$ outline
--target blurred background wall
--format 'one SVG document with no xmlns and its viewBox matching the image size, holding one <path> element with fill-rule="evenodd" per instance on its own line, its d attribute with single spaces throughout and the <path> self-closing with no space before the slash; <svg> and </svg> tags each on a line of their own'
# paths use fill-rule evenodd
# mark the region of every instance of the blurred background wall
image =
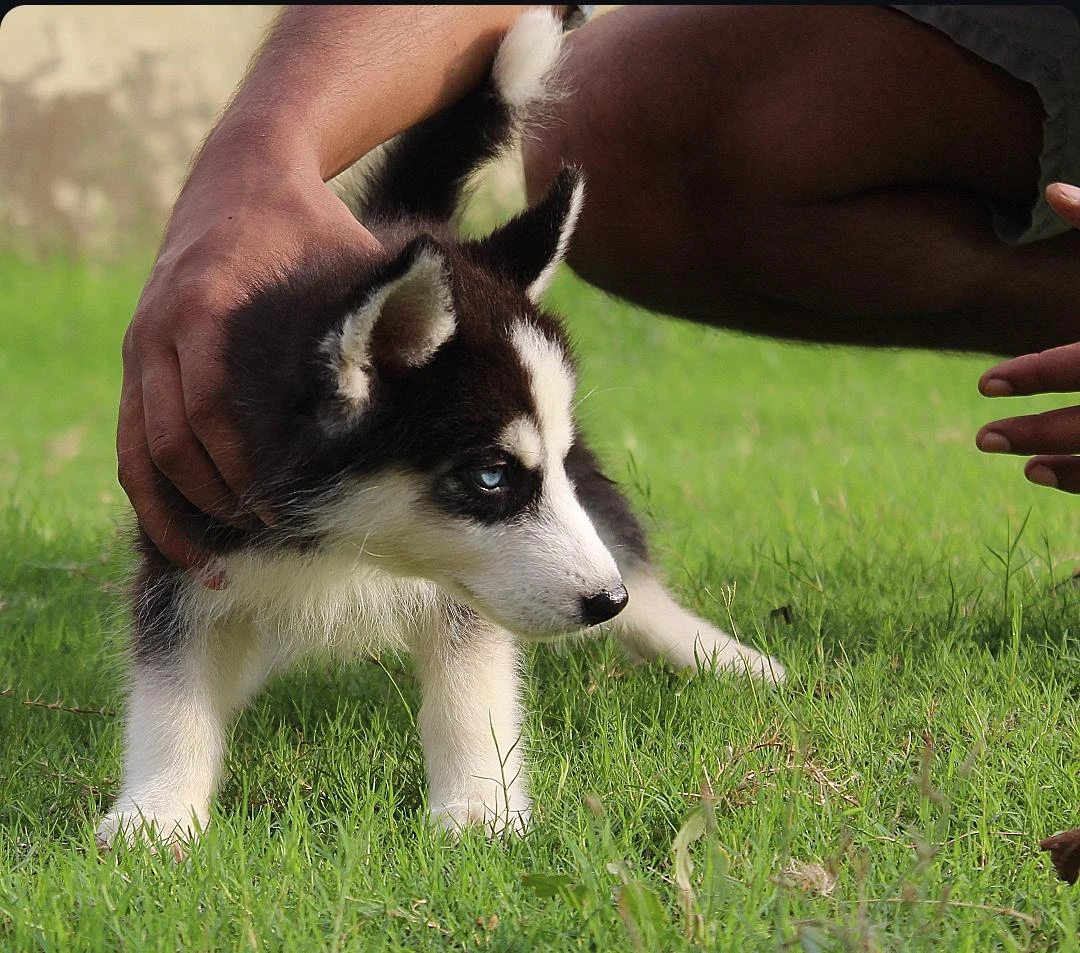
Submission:
<svg viewBox="0 0 1080 953">
<path fill-rule="evenodd" d="M 192 153 L 227 100 L 277 6 L 61 6 L 18 6 L 0 23 L 0 245 L 38 255 L 61 252 L 83 255 L 125 253 L 155 245 Z"/>
<path fill-rule="evenodd" d="M 81 255 L 108 255 L 153 250 L 192 153 L 227 100 L 278 7 L 243 5 L 197 6 L 44 5 L 15 7 L 0 23 L 0 247 L 38 255 L 60 252 Z"/>
<path fill-rule="evenodd" d="M 59 254 L 107 258 L 152 255 L 192 154 L 235 88 L 279 6 L 230 5 L 196 6 L 45 5 L 16 7 L 0 22 L 0 251 L 13 250 L 38 257 Z M 518 205 L 523 197 L 519 167 L 511 159 L 486 177 L 471 211 L 484 217 Z"/>
</svg>

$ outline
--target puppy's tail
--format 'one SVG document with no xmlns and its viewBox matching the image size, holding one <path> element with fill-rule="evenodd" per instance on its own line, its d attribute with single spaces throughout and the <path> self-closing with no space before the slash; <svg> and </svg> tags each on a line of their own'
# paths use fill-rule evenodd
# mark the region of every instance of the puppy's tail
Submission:
<svg viewBox="0 0 1080 953">
<path fill-rule="evenodd" d="M 552 81 L 562 55 L 563 24 L 551 9 L 539 8 L 524 13 L 504 37 L 486 79 L 458 102 L 385 143 L 330 183 L 360 221 L 367 223 L 404 217 L 450 221 L 458 210 L 475 172 L 516 145 L 529 111 L 557 97 Z"/>
</svg>

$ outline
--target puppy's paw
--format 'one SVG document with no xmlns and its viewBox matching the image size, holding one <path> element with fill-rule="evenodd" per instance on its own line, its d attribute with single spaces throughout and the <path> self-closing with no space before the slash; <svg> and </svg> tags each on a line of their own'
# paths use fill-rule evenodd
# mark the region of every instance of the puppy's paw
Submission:
<svg viewBox="0 0 1080 953">
<path fill-rule="evenodd" d="M 694 662 L 684 668 L 693 672 L 742 675 L 760 679 L 770 685 L 780 685 L 786 678 L 786 670 L 778 660 L 742 643 L 718 629 L 703 623 L 697 633 L 694 642 Z"/>
<path fill-rule="evenodd" d="M 466 799 L 433 805 L 429 812 L 433 821 L 456 838 L 465 827 L 478 827 L 483 829 L 487 837 L 493 838 L 509 834 L 523 834 L 528 828 L 531 817 L 531 803 L 527 797 L 519 794 L 509 797 L 497 804 L 487 804 L 478 799 Z"/>
<path fill-rule="evenodd" d="M 736 656 L 713 667 L 708 658 L 702 660 L 707 670 L 726 672 L 760 679 L 768 685 L 775 686 L 782 684 L 787 676 L 785 667 L 776 659 L 740 643 Z"/>
<path fill-rule="evenodd" d="M 130 798 L 116 804 L 98 826 L 95 837 L 98 848 L 102 850 L 110 850 L 123 845 L 147 844 L 155 853 L 163 852 L 177 861 L 182 860 L 191 844 L 197 840 L 205 826 L 205 819 L 198 818 L 193 810 L 184 811 L 183 809 L 146 811 L 140 809 Z"/>
</svg>

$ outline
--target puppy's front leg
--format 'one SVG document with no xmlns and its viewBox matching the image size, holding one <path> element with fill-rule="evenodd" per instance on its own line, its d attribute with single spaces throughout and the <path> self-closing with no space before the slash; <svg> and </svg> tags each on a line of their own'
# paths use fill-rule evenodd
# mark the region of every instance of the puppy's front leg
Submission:
<svg viewBox="0 0 1080 953">
<path fill-rule="evenodd" d="M 526 792 L 520 731 L 522 719 L 517 651 L 511 634 L 460 608 L 453 613 L 466 616 L 424 633 L 417 641 L 415 653 L 424 698 L 419 717 L 429 785 L 429 811 L 446 829 L 455 830 L 466 824 L 482 825 L 492 835 L 508 830 L 523 831 L 528 822 L 531 804 Z"/>
<path fill-rule="evenodd" d="M 126 722 L 122 789 L 115 804 L 97 829 L 97 843 L 107 848 L 119 841 L 161 841 L 171 846 L 178 855 L 180 842 L 191 841 L 208 822 L 210 801 L 221 774 L 230 716 L 262 683 L 270 667 L 246 626 L 190 634 L 169 654 L 136 656 Z"/>
</svg>

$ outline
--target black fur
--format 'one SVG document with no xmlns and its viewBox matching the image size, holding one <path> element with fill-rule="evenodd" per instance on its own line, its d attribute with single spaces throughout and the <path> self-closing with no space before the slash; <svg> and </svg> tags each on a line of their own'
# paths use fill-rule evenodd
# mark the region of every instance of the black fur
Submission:
<svg viewBox="0 0 1080 953">
<path fill-rule="evenodd" d="M 583 508 L 589 515 L 600 537 L 620 564 L 625 564 L 629 556 L 643 563 L 648 562 L 648 547 L 645 531 L 616 483 L 604 474 L 596 458 L 579 437 L 572 447 L 566 461 L 567 472 Z"/>
<path fill-rule="evenodd" d="M 158 551 L 144 534 L 140 534 L 141 561 L 134 586 L 135 596 L 133 602 L 134 640 L 133 649 L 135 660 L 140 664 L 166 663 L 181 655 L 187 635 L 181 617 L 181 592 L 184 577 Z"/>
<path fill-rule="evenodd" d="M 557 252 L 562 223 L 571 212 L 575 192 L 581 179 L 580 173 L 570 168 L 564 168 L 559 174 L 543 200 L 520 214 L 483 239 L 467 242 L 464 247 L 466 255 L 480 266 L 504 277 L 519 288 L 526 288 L 539 277 Z"/>
<path fill-rule="evenodd" d="M 481 165 L 496 158 L 508 147 L 514 118 L 513 113 L 496 93 L 490 72 L 484 82 L 457 103 L 401 134 L 387 145 L 380 165 L 368 179 L 363 211 L 365 221 L 394 221 L 406 217 L 447 222 L 455 216 L 471 177 Z"/>
</svg>

